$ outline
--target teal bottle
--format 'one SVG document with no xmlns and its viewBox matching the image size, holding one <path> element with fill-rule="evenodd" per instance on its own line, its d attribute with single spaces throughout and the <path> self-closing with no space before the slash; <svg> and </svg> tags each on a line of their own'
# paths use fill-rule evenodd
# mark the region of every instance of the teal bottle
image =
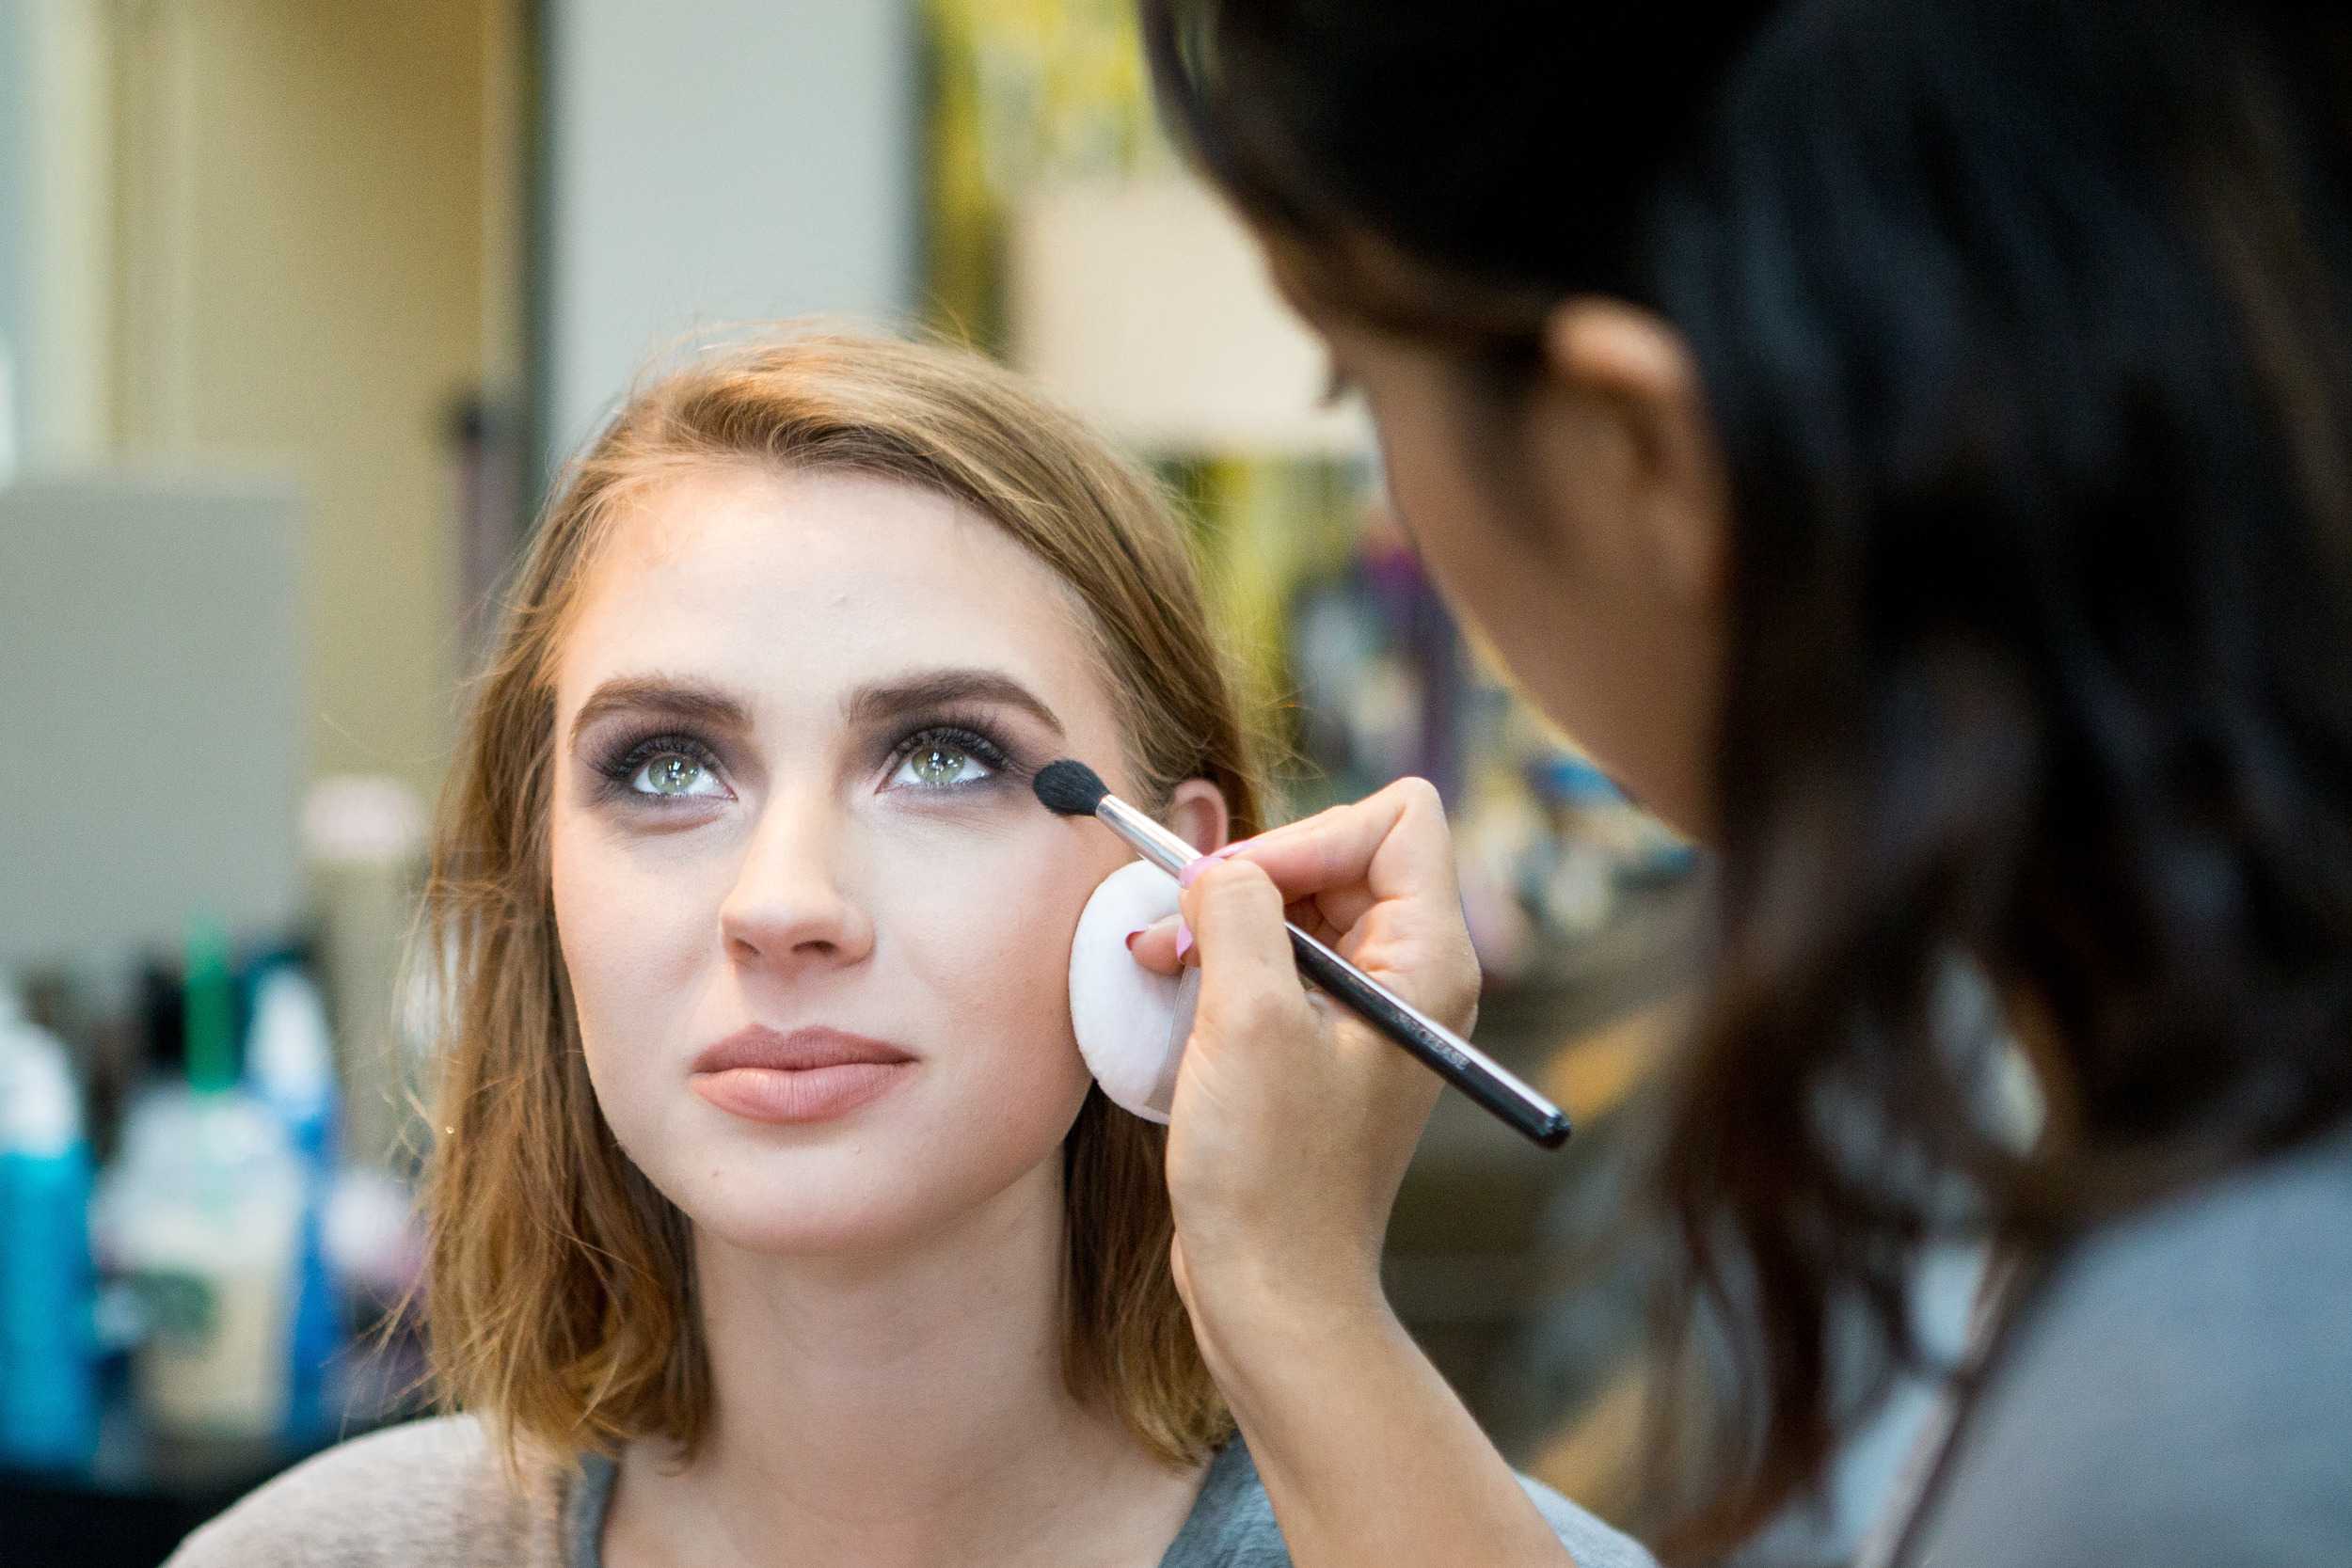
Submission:
<svg viewBox="0 0 2352 1568">
<path fill-rule="evenodd" d="M 70 1470 L 87 1465 L 96 1447 L 98 1421 L 92 1310 L 95 1285 L 87 1237 L 91 1172 L 79 1100 L 62 1045 L 24 1019 L 14 995 L 0 989 L 0 1465 L 27 1469 Z"/>
</svg>

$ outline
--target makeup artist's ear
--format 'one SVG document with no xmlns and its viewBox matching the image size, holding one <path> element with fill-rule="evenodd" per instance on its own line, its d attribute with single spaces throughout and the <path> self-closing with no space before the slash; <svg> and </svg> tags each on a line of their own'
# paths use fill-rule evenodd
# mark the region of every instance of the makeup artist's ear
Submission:
<svg viewBox="0 0 2352 1568">
<path fill-rule="evenodd" d="M 1529 427 L 1530 454 L 1559 550 L 1568 563 L 1604 550 L 1664 602 L 1710 610 L 1724 591 L 1729 531 L 1729 487 L 1699 368 L 1688 340 L 1665 318 L 1624 301 L 1585 295 L 1565 301 L 1549 311 L 1542 329 L 1543 372 Z"/>
<path fill-rule="evenodd" d="M 1231 831 L 1231 810 L 1219 785 L 1207 779 L 1189 779 L 1180 784 L 1173 793 L 1164 823 L 1202 853 L 1224 846 Z"/>
</svg>

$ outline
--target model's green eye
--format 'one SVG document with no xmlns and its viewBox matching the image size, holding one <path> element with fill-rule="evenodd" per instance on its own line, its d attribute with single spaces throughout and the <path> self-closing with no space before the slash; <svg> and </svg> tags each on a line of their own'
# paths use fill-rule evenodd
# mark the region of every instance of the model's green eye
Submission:
<svg viewBox="0 0 2352 1568">
<path fill-rule="evenodd" d="M 668 799 L 712 795 L 720 792 L 715 779 L 705 765 L 692 757 L 677 752 L 664 752 L 648 759 L 641 766 L 629 785 L 641 794 Z"/>
<path fill-rule="evenodd" d="M 890 783 L 895 786 L 947 787 L 973 783 L 989 776 L 991 770 L 967 750 L 944 740 L 919 743 L 907 753 Z"/>
</svg>

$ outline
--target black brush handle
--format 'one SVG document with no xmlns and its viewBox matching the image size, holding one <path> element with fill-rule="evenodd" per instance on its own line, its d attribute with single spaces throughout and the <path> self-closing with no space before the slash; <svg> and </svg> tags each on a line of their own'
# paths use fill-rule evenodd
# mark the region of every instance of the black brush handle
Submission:
<svg viewBox="0 0 2352 1568">
<path fill-rule="evenodd" d="M 1495 1117 L 1543 1148 L 1557 1148 L 1573 1131 L 1568 1117 L 1551 1101 L 1449 1029 L 1427 1017 L 1295 924 L 1285 924 L 1301 975 L 1413 1055 Z"/>
</svg>

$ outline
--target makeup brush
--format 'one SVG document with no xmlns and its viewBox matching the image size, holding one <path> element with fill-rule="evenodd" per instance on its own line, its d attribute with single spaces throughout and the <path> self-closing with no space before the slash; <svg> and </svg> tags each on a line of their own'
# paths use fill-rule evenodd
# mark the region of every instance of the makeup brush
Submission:
<svg viewBox="0 0 2352 1568">
<path fill-rule="evenodd" d="M 1502 1120 L 1543 1148 L 1559 1148 L 1570 1134 L 1570 1121 L 1556 1105 L 1461 1037 L 1422 1012 L 1293 923 L 1284 922 L 1301 975 Z M 1095 817 L 1128 843 L 1142 857 L 1174 877 L 1200 855 L 1192 846 L 1110 791 L 1094 769 L 1073 759 L 1051 762 L 1037 774 L 1032 784 L 1040 801 L 1060 816 Z"/>
</svg>

